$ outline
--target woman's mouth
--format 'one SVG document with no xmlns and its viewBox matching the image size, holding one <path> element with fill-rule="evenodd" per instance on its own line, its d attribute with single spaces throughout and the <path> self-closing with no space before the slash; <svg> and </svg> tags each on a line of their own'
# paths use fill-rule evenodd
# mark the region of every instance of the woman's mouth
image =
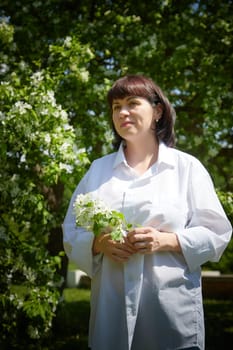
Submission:
<svg viewBox="0 0 233 350">
<path fill-rule="evenodd" d="M 122 123 L 121 123 L 120 127 L 121 125 L 121 128 L 123 128 L 133 124 L 131 121 L 126 121 Z"/>
</svg>

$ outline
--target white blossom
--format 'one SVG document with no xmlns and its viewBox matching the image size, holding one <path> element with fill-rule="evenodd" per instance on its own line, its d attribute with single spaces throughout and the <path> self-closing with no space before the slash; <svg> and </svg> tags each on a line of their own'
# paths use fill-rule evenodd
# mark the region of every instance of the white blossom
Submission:
<svg viewBox="0 0 233 350">
<path fill-rule="evenodd" d="M 70 48 L 72 44 L 72 38 L 69 36 L 67 36 L 64 41 L 64 47 Z"/>
<path fill-rule="evenodd" d="M 107 229 L 111 232 L 111 236 L 113 240 L 122 241 L 125 234 L 126 230 L 133 226 L 127 223 L 123 214 L 107 207 L 105 203 L 99 199 L 93 199 L 91 193 L 85 194 L 79 194 L 76 198 L 74 205 L 74 211 L 76 218 L 76 225 L 84 228 L 89 231 L 91 231 L 96 235 L 98 235 Z"/>
<path fill-rule="evenodd" d="M 67 119 L 67 112 L 63 110 L 61 110 L 61 114 L 60 112 L 61 118 L 63 121 Z"/>
<path fill-rule="evenodd" d="M 62 170 L 64 170 L 69 174 L 71 174 L 73 170 L 73 166 L 71 166 L 71 165 L 60 162 L 59 164 L 59 168 Z"/>
<path fill-rule="evenodd" d="M 7 64 L 3 63 L 0 65 L 0 74 L 2 74 L 2 75 L 7 73 L 9 70 L 9 66 Z"/>
<path fill-rule="evenodd" d="M 40 82 L 43 81 L 43 73 L 40 71 L 35 72 L 33 75 L 32 73 L 31 80 L 32 85 L 36 85 Z"/>
<path fill-rule="evenodd" d="M 83 69 L 80 69 L 79 75 L 83 83 L 84 82 L 88 82 L 89 78 L 89 73 L 86 69 L 82 68 Z"/>
<path fill-rule="evenodd" d="M 63 125 L 63 129 L 66 131 L 71 130 L 69 131 L 74 131 L 74 130 L 73 126 L 67 123 Z"/>
<path fill-rule="evenodd" d="M 41 96 L 41 100 L 42 104 L 44 103 L 48 103 L 53 107 L 59 108 L 59 106 L 57 106 L 56 101 L 54 94 L 54 91 L 50 90 L 48 90 L 46 94 Z"/>
<path fill-rule="evenodd" d="M 45 135 L 44 139 L 47 144 L 50 144 L 51 142 L 51 137 L 49 133 L 45 134 Z"/>
<path fill-rule="evenodd" d="M 4 121 L 3 120 L 7 117 L 6 116 L 1 110 L 0 113 L 0 120 Z"/>
<path fill-rule="evenodd" d="M 31 108 L 33 107 L 29 104 L 25 102 L 21 101 L 17 101 L 13 106 L 12 111 L 14 113 L 20 113 L 18 114 L 22 115 L 27 112 L 27 110 L 33 109 Z"/>
<path fill-rule="evenodd" d="M 66 142 L 65 142 L 60 146 L 60 150 L 64 152 L 66 152 L 70 146 L 70 143 Z"/>
<path fill-rule="evenodd" d="M 26 161 L 26 155 L 24 154 L 22 154 L 20 158 L 20 162 L 23 163 L 27 162 Z"/>
</svg>

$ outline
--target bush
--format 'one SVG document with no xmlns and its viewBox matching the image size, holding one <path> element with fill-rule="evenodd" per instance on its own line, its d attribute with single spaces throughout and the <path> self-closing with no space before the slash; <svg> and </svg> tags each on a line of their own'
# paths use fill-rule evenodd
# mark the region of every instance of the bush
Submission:
<svg viewBox="0 0 233 350">
<path fill-rule="evenodd" d="M 61 282 L 61 278 L 56 271 L 60 261 L 60 257 L 51 257 L 45 249 L 37 245 L 32 245 L 22 241 L 11 234 L 12 235 L 0 239 L 0 277 L 1 281 L 0 290 L 0 342 L 1 348 L 10 348 L 24 349 L 35 342 L 41 342 L 49 336 L 53 318 L 55 314 L 60 295 L 59 288 Z"/>
<path fill-rule="evenodd" d="M 209 262 L 204 265 L 204 267 L 209 269 L 212 270 L 218 270 L 222 273 L 233 273 L 233 240 L 232 238 L 221 258 L 219 262 L 215 263 Z M 220 200 L 229 219 L 233 224 L 233 193 L 231 192 L 227 192 L 217 191 Z"/>
</svg>

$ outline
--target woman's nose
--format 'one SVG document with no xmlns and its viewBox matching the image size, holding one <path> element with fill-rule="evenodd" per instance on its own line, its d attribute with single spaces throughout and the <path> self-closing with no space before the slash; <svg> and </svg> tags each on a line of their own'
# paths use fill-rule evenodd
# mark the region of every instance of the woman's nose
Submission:
<svg viewBox="0 0 233 350">
<path fill-rule="evenodd" d="M 127 107 L 128 106 L 122 106 L 119 111 L 119 115 L 122 117 L 129 115 L 129 111 Z"/>
</svg>

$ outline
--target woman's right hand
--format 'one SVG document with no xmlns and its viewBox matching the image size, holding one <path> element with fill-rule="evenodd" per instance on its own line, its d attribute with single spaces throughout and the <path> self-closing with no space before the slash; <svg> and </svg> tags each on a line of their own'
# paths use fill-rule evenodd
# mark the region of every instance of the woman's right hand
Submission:
<svg viewBox="0 0 233 350">
<path fill-rule="evenodd" d="M 121 242 L 117 241 L 114 241 L 111 237 L 110 233 L 104 233 L 95 237 L 93 243 L 92 249 L 93 253 L 93 255 L 98 255 L 96 254 L 102 253 L 107 256 L 111 259 L 117 262 L 123 262 L 127 261 L 130 257 L 130 256 L 136 252 L 132 245 L 128 242 L 125 240 Z"/>
</svg>

